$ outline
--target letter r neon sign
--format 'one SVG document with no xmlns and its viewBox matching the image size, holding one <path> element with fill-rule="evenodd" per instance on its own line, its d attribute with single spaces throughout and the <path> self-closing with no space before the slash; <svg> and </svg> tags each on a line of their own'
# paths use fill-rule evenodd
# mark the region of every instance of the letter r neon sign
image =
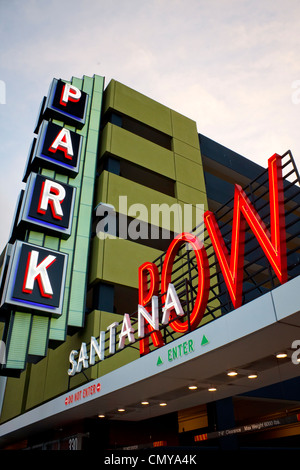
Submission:
<svg viewBox="0 0 300 470">
<path fill-rule="evenodd" d="M 48 208 L 48 205 L 50 205 L 52 216 L 56 219 L 61 220 L 64 214 L 63 213 L 61 205 L 66 195 L 66 192 L 63 186 L 56 182 L 55 181 L 45 180 L 42 185 L 39 203 L 38 207 L 37 212 L 41 214 L 45 214 Z"/>
</svg>

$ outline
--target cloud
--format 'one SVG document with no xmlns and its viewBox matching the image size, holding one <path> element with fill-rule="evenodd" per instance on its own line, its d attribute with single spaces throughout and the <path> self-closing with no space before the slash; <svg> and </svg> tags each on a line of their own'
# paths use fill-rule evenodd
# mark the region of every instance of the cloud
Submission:
<svg viewBox="0 0 300 470">
<path fill-rule="evenodd" d="M 113 78 L 197 121 L 198 131 L 264 166 L 269 155 L 291 149 L 300 167 L 299 123 L 300 105 L 292 102 L 293 83 L 300 78 L 300 39 L 298 22 L 300 7 L 298 0 L 265 0 L 258 2 L 238 0 L 151 0 L 144 2 L 137 0 L 116 0 L 112 2 L 88 0 L 11 0 L 0 4 L 0 53 L 1 73 L 0 80 L 4 80 L 7 86 L 7 105 L 0 105 L 1 150 L 0 161 L 2 191 L 0 205 L 1 214 L 11 213 L 17 197 L 40 101 L 46 93 L 53 77 L 67 79 L 76 76 L 99 74 L 106 77 L 106 84 Z M 5 243 L 9 228 L 6 220 L 0 229 L 0 248 Z"/>
</svg>

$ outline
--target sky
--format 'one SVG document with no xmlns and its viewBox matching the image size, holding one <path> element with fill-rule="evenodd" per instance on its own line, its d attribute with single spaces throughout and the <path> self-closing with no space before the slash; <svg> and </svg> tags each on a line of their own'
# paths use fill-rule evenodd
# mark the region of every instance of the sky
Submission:
<svg viewBox="0 0 300 470">
<path fill-rule="evenodd" d="M 300 170 L 300 33 L 300 0 L 111 0 L 0 0 L 0 253 L 7 242 L 19 193 L 24 186 L 22 179 L 29 149 L 34 136 L 33 132 L 41 100 L 47 94 L 52 78 L 70 79 L 76 77 L 99 75 L 104 76 L 106 85 L 113 78 L 188 117 L 196 121 L 199 132 L 265 167 L 271 154 L 291 151 Z"/>
</svg>

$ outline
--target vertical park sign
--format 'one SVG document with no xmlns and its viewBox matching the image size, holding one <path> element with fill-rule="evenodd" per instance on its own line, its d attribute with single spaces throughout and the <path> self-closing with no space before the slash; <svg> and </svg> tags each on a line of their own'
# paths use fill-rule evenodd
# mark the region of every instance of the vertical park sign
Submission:
<svg viewBox="0 0 300 470">
<path fill-rule="evenodd" d="M 4 339 L 6 346 L 6 364 L 2 365 L 2 374 L 18 376 L 28 362 L 36 362 L 47 354 L 49 344 L 55 346 L 66 340 L 68 328 L 80 328 L 84 325 L 85 299 L 87 272 L 97 153 L 104 82 L 103 76 L 85 77 L 81 79 L 73 78 L 70 82 L 53 79 L 47 96 L 43 98 L 34 131 L 34 137 L 29 153 L 23 179 L 25 187 L 20 193 L 8 242 L 2 257 L 0 284 L 0 315 L 5 324 Z"/>
</svg>

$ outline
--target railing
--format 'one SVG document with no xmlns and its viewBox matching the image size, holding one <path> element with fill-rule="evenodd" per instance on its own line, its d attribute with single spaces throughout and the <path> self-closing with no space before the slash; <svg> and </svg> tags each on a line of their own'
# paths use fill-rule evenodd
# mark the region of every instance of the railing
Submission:
<svg viewBox="0 0 300 470">
<path fill-rule="evenodd" d="M 288 278 L 289 280 L 300 274 L 300 178 L 292 155 L 289 150 L 281 157 L 284 183 L 284 204 L 285 210 Z M 253 233 L 247 228 L 245 235 L 245 253 L 243 295 L 243 305 L 278 286 L 279 282 Z M 214 320 L 223 315 L 227 314 L 234 309 L 209 237 L 203 222 L 194 229 L 193 233 L 199 236 L 204 242 L 209 262 L 210 274 L 210 294 L 204 316 L 198 327 Z M 185 334 L 190 333 L 190 325 L 189 318 L 194 306 L 197 293 L 196 287 L 198 276 L 197 266 L 193 250 L 187 250 L 184 245 L 180 249 L 174 261 L 172 275 L 172 281 L 185 313 L 181 321 L 187 321 L 189 326 Z M 251 202 L 265 224 L 269 229 L 270 219 L 269 188 L 268 171 L 267 168 L 247 186 L 243 188 Z M 234 196 L 214 212 L 218 224 L 229 253 L 230 254 Z M 160 329 L 165 344 L 169 343 L 179 336 L 169 325 L 179 318 L 175 317 L 166 325 L 161 325 Z M 131 323 L 137 339 L 138 320 L 136 311 L 130 315 Z M 139 350 L 139 340 L 132 344 L 125 344 L 124 349 L 118 350 L 117 345 L 115 354 L 122 353 L 127 347 Z M 166 252 L 153 261 L 157 265 L 160 276 Z M 105 332 L 105 359 L 109 359 L 109 332 Z M 160 313 L 162 310 L 162 298 L 167 293 L 163 292 L 158 297 Z M 149 338 L 150 353 L 156 349 Z M 116 331 L 116 339 L 122 328 L 120 324 Z M 88 379 L 83 369 L 82 374 Z M 147 332 L 146 337 L 151 334 Z"/>
</svg>

